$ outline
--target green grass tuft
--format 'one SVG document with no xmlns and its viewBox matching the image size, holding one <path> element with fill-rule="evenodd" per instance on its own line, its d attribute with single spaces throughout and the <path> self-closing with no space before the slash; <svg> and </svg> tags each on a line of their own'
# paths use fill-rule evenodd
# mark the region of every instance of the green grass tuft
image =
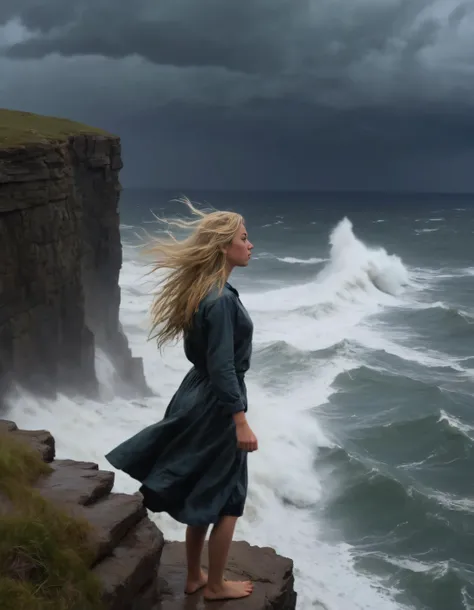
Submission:
<svg viewBox="0 0 474 610">
<path fill-rule="evenodd" d="M 31 485 L 42 474 L 46 474 L 51 468 L 42 461 L 40 455 L 27 445 L 8 434 L 0 434 L 0 492 L 14 507 L 0 515 L 0 610 L 102 610 L 100 581 L 89 570 L 94 557 L 93 534 L 87 521 L 71 516 L 43 498 Z"/>
<path fill-rule="evenodd" d="M 112 136 L 105 131 L 95 128 L 67 119 L 40 115 L 24 112 L 5 109 L 0 109 L 0 148 L 10 148 L 42 141 L 46 140 L 57 141 L 61 141 L 65 140 L 70 136 L 83 134 L 90 135 Z"/>
<path fill-rule="evenodd" d="M 0 436 L 1 441 L 0 446 L 0 490 L 8 495 L 8 491 L 16 481 L 21 486 L 30 485 L 37 480 L 40 475 L 49 473 L 51 470 L 50 466 L 43 461 L 38 453 L 25 444 L 18 441 L 11 435 L 7 433 Z"/>
</svg>

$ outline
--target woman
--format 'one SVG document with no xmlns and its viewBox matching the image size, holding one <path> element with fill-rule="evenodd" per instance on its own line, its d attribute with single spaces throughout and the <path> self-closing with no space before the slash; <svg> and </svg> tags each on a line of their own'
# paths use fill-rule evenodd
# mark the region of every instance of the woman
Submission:
<svg viewBox="0 0 474 610">
<path fill-rule="evenodd" d="M 156 259 L 154 270 L 170 269 L 162 283 L 162 289 L 155 298 L 152 309 L 152 330 L 159 346 L 183 336 L 185 355 L 193 365 L 168 406 L 163 420 L 148 427 L 114 449 L 106 457 L 112 465 L 140 481 L 146 507 L 153 512 L 165 511 L 178 521 L 187 525 L 186 535 L 187 573 L 186 593 L 191 594 L 202 588 L 206 600 L 238 599 L 252 593 L 252 583 L 225 581 L 224 571 L 237 519 L 243 514 L 247 491 L 247 453 L 258 449 L 257 440 L 246 419 L 247 399 L 244 376 L 250 365 L 253 325 L 236 291 L 227 281 L 233 268 L 248 266 L 252 249 L 242 217 L 232 212 L 203 213 L 185 201 L 197 220 L 172 222 L 177 226 L 192 229 L 192 234 L 183 240 L 158 241 L 153 248 Z M 201 555 L 209 525 L 213 525 L 209 540 L 209 574 L 201 570 Z"/>
</svg>

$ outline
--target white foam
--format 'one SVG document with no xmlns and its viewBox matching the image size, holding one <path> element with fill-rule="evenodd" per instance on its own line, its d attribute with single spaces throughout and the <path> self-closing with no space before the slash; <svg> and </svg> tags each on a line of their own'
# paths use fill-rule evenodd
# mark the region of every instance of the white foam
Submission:
<svg viewBox="0 0 474 610">
<path fill-rule="evenodd" d="M 410 284 L 409 272 L 399 257 L 395 255 L 389 255 L 384 248 L 369 248 L 354 235 L 352 224 L 349 219 L 345 218 L 335 227 L 330 236 L 331 252 L 331 260 L 326 272 L 331 275 L 338 274 L 344 277 L 353 276 L 354 280 L 368 279 L 378 290 L 393 295 L 401 293 L 406 286 Z"/>
<path fill-rule="evenodd" d="M 446 422 L 450 428 L 456 431 L 471 440 L 474 440 L 474 428 L 464 423 L 459 419 L 443 410 L 441 410 L 438 422 Z"/>
<path fill-rule="evenodd" d="M 404 340 L 408 339 L 407 335 L 393 329 L 385 329 L 382 335 L 380 325 L 372 324 L 370 325 L 362 325 L 356 328 L 351 335 L 351 338 L 368 350 L 381 351 L 395 356 L 406 362 L 413 362 L 421 366 L 431 368 L 446 367 L 448 366 L 461 373 L 466 373 L 465 369 L 459 364 L 457 359 L 427 348 L 417 349 L 404 344 Z"/>
<path fill-rule="evenodd" d="M 282 224 L 284 223 L 284 221 L 280 219 L 276 221 L 271 223 L 267 223 L 263 225 L 262 224 L 262 228 L 266 228 Z M 282 218 L 281 216 L 280 218 Z"/>
<path fill-rule="evenodd" d="M 311 257 L 307 259 L 303 259 L 292 257 L 286 256 L 288 257 L 277 258 L 279 261 L 291 264 L 314 265 L 323 262 L 328 259 L 315 257 Z"/>
<path fill-rule="evenodd" d="M 400 607 L 375 581 L 355 571 L 350 546 L 324 543 L 316 511 L 320 496 L 320 482 L 313 466 L 315 448 L 332 445 L 314 415 L 314 410 L 327 401 L 333 390 L 331 385 L 337 375 L 356 366 L 357 362 L 346 356 L 339 356 L 315 367 L 313 376 L 288 375 L 285 391 L 267 389 L 264 371 L 253 368 L 248 376 L 249 418 L 260 441 L 260 451 L 250 457 L 250 484 L 246 516 L 238 522 L 237 537 L 257 544 L 273 546 L 277 551 L 294 559 L 300 610 L 311 610 L 319 600 L 331 610 L 393 610 Z M 103 468 L 112 469 L 103 456 L 117 444 L 145 426 L 161 418 L 168 403 L 189 366 L 179 345 L 168 347 L 161 355 L 152 343 L 146 341 L 147 316 L 154 279 L 145 277 L 146 267 L 137 260 L 137 249 L 125 246 L 121 278 L 122 292 L 121 317 L 135 355 L 143 357 L 147 381 L 159 395 L 139 401 L 126 401 L 110 392 L 110 364 L 103 354 L 97 355 L 97 369 L 103 391 L 102 402 L 61 396 L 54 401 L 40 399 L 24 393 L 13 405 L 9 417 L 24 428 L 48 428 L 57 438 L 57 456 L 96 461 Z M 366 330 L 361 325 L 370 314 L 387 305 L 396 305 L 405 285 L 410 283 L 409 274 L 400 259 L 381 249 L 368 248 L 354 236 L 350 222 L 346 218 L 331 233 L 330 259 L 324 269 L 308 284 L 264 293 L 252 292 L 241 295 L 255 322 L 255 350 L 281 339 L 301 350 L 315 350 L 330 346 L 348 337 L 360 337 Z M 163 515 L 153 516 L 169 539 L 184 539 L 184 528 Z M 139 485 L 118 471 L 115 489 L 127 492 L 135 492 Z"/>
<path fill-rule="evenodd" d="M 445 221 L 445 218 L 443 217 L 436 217 L 432 218 L 427 218 L 429 219 L 423 218 L 415 219 L 415 222 L 440 222 Z"/>
<path fill-rule="evenodd" d="M 427 228 L 415 230 L 415 233 L 419 234 L 435 232 L 439 231 L 439 227 L 435 228 Z"/>
<path fill-rule="evenodd" d="M 246 303 L 254 315 L 257 339 L 262 341 L 271 337 L 273 341 L 283 341 L 301 350 L 323 349 L 353 336 L 361 322 L 368 316 L 377 312 L 384 306 L 396 306 L 401 304 L 400 296 L 405 288 L 414 284 L 408 271 L 398 256 L 390 255 L 382 248 L 375 249 L 369 248 L 354 236 L 351 223 L 347 218 L 339 223 L 330 236 L 330 256 L 326 265 L 311 281 L 301 285 L 285 287 L 261 293 L 253 293 L 246 296 Z"/>
</svg>

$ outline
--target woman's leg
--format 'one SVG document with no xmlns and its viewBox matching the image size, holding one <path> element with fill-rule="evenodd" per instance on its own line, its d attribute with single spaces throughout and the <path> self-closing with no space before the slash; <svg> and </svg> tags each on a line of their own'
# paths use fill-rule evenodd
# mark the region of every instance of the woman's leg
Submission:
<svg viewBox="0 0 474 610">
<path fill-rule="evenodd" d="M 208 528 L 208 526 L 188 526 L 186 530 L 186 544 L 187 566 L 187 579 L 185 591 L 188 594 L 192 594 L 206 585 L 207 581 L 207 576 L 201 567 L 201 556 Z"/>
<path fill-rule="evenodd" d="M 208 582 L 204 590 L 204 597 L 209 600 L 234 599 L 245 597 L 251 594 L 253 589 L 253 584 L 249 581 L 244 582 L 224 581 L 224 571 L 227 563 L 228 555 L 237 519 L 237 517 L 227 516 L 223 516 L 214 527 L 210 535 L 208 547 L 209 553 L 209 561 Z"/>
</svg>

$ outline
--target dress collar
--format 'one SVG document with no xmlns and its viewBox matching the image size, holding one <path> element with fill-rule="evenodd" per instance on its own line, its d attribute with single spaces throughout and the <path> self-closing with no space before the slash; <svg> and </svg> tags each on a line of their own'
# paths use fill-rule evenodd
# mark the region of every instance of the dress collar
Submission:
<svg viewBox="0 0 474 610">
<path fill-rule="evenodd" d="M 239 296 L 239 294 L 237 290 L 228 282 L 226 282 L 225 285 L 227 288 L 237 296 Z"/>
</svg>

